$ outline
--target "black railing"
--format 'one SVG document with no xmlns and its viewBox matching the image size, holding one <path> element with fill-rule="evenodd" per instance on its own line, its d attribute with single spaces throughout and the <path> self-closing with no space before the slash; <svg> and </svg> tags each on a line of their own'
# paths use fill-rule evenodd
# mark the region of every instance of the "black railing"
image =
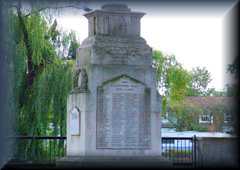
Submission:
<svg viewBox="0 0 240 170">
<path fill-rule="evenodd" d="M 22 161 L 41 162 L 54 162 L 56 158 L 62 157 L 65 156 L 66 152 L 65 150 L 66 146 L 66 137 L 54 136 L 45 136 L 41 137 L 31 136 L 20 136 L 18 137 L 14 137 L 15 139 L 15 150 L 13 159 Z"/>
<path fill-rule="evenodd" d="M 14 137 L 16 141 L 16 150 L 14 158 L 18 160 L 31 161 L 46 161 L 50 162 L 54 161 L 58 158 L 66 155 L 66 137 L 44 137 L 24 136 L 19 137 Z M 162 156 L 172 161 L 174 165 L 190 165 L 194 166 L 196 158 L 196 137 L 162 137 Z"/>
<path fill-rule="evenodd" d="M 174 165 L 186 165 L 195 166 L 196 160 L 196 138 L 195 136 L 193 137 L 162 137 L 162 156 L 168 159 L 173 162 Z"/>
</svg>

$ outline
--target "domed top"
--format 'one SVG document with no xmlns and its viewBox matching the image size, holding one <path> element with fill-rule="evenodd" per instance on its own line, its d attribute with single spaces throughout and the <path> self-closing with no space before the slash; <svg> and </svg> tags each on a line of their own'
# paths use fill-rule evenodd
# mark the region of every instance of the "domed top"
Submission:
<svg viewBox="0 0 240 170">
<path fill-rule="evenodd" d="M 106 4 L 102 6 L 102 10 L 111 11 L 124 11 L 129 12 L 130 10 L 127 5 L 123 4 Z"/>
</svg>

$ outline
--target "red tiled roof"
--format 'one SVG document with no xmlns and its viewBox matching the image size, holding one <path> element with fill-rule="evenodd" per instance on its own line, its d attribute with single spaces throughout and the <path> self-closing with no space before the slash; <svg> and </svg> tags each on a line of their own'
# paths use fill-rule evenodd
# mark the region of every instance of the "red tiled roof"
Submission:
<svg viewBox="0 0 240 170">
<path fill-rule="evenodd" d="M 192 96 L 190 97 L 186 97 L 184 100 L 184 104 L 188 105 L 193 106 L 204 108 L 207 108 L 212 107 L 218 105 L 224 105 L 229 107 L 233 107 L 234 102 L 234 98 L 233 97 L 217 96 Z"/>
</svg>

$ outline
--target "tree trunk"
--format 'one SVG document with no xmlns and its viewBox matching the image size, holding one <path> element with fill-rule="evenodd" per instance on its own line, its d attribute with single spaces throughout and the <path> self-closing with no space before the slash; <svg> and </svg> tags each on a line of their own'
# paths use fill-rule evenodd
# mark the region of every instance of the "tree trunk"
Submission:
<svg viewBox="0 0 240 170">
<path fill-rule="evenodd" d="M 27 88 L 30 88 L 32 86 L 34 78 L 36 75 L 34 69 L 34 65 L 32 60 L 32 56 L 33 52 L 31 47 L 30 44 L 29 36 L 27 30 L 23 17 L 20 7 L 16 9 L 18 10 L 17 11 L 20 27 L 21 31 L 22 29 L 24 43 L 26 47 L 27 57 L 27 70 L 28 68 L 27 77 Z"/>
</svg>

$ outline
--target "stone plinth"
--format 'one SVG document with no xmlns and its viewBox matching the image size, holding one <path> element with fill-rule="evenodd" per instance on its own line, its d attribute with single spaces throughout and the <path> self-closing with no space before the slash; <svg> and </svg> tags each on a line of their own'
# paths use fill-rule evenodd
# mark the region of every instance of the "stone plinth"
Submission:
<svg viewBox="0 0 240 170">
<path fill-rule="evenodd" d="M 121 156 L 75 156 L 62 158 L 56 162 L 56 166 L 62 168 L 80 168 L 103 167 L 107 167 L 105 168 L 112 167 L 118 167 L 116 168 L 123 167 L 137 167 L 141 168 L 145 167 L 152 168 L 150 167 L 163 168 L 169 168 L 173 167 L 172 163 L 162 157 L 150 156 L 145 157 L 145 156 L 130 157 L 128 156 L 121 157 Z"/>
</svg>

